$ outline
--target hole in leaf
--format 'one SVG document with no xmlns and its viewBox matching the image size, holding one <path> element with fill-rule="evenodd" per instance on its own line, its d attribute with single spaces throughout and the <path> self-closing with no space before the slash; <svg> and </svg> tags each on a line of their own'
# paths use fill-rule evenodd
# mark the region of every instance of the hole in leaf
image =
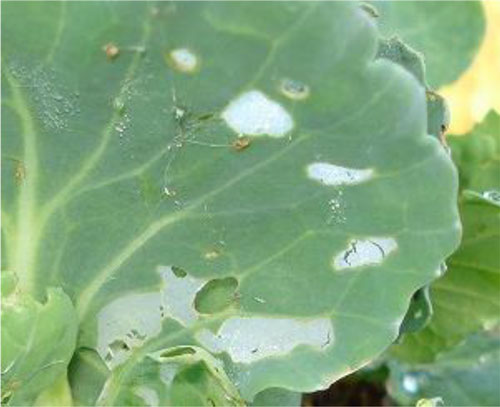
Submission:
<svg viewBox="0 0 500 407">
<path fill-rule="evenodd" d="M 164 351 L 166 352 L 161 353 L 161 357 L 174 357 L 184 355 L 191 355 L 196 353 L 196 351 L 191 347 L 186 347 L 188 346 L 184 347 L 178 347 L 174 349 L 168 350 Z"/>
<path fill-rule="evenodd" d="M 197 311 L 201 313 L 208 314 L 216 313 L 221 311 L 228 307 L 235 299 L 235 292 L 239 282 L 233 277 L 229 277 L 225 278 L 209 280 L 197 293 L 194 302 L 194 306 Z"/>
<path fill-rule="evenodd" d="M 146 337 L 146 335 L 145 334 L 141 334 L 137 329 L 131 329 L 130 334 L 131 332 L 132 337 L 135 337 L 140 340 L 144 340 Z"/>
<path fill-rule="evenodd" d="M 114 353 L 118 351 L 126 351 L 130 350 L 130 348 L 128 344 L 122 340 L 121 339 L 117 339 L 109 344 L 109 346 L 110 350 Z"/>
<path fill-rule="evenodd" d="M 181 268 L 176 266 L 173 266 L 171 267 L 172 271 L 176 277 L 180 278 L 184 278 L 187 274 L 187 272 Z"/>
</svg>

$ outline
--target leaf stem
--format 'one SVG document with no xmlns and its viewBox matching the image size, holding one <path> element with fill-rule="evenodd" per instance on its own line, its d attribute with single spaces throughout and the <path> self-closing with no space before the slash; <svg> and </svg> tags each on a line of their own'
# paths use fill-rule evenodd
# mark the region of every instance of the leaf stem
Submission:
<svg viewBox="0 0 500 407">
<path fill-rule="evenodd" d="M 15 240 L 14 243 L 15 247 L 13 251 L 14 258 L 9 260 L 12 269 L 16 274 L 19 280 L 19 287 L 26 292 L 33 292 L 35 283 L 34 268 L 38 238 L 37 220 L 35 216 L 36 200 L 36 187 L 38 175 L 38 161 L 35 124 L 21 86 L 8 70 L 4 69 L 5 77 L 12 90 L 12 104 L 21 120 L 21 134 L 23 141 L 23 159 L 18 162 L 19 169 L 15 171 L 18 182 L 18 198 Z"/>
</svg>

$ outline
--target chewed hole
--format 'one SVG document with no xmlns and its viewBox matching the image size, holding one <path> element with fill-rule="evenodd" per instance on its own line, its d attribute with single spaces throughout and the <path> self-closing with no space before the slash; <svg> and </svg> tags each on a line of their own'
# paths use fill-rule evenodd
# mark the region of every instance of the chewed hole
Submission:
<svg viewBox="0 0 500 407">
<path fill-rule="evenodd" d="M 171 269 L 174 275 L 179 278 L 183 278 L 187 276 L 187 272 L 183 269 L 179 267 L 175 266 L 171 266 Z"/>
<path fill-rule="evenodd" d="M 165 358 L 186 355 L 191 355 L 196 353 L 196 351 L 191 347 L 185 346 L 182 346 L 167 350 L 164 352 L 162 352 L 160 356 Z"/>
<path fill-rule="evenodd" d="M 110 350 L 115 351 L 123 350 L 126 351 L 130 350 L 130 348 L 128 344 L 125 341 L 118 339 L 114 341 L 109 345 Z"/>
<path fill-rule="evenodd" d="M 209 280 L 197 293 L 194 300 L 194 307 L 199 313 L 208 314 L 216 313 L 224 310 L 234 303 L 236 291 L 239 282 L 233 277 L 228 277 L 226 278 Z"/>
</svg>

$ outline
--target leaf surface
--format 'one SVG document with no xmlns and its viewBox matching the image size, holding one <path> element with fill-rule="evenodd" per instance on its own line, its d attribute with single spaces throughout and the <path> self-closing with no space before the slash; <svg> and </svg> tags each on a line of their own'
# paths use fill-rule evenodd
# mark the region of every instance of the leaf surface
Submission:
<svg viewBox="0 0 500 407">
<path fill-rule="evenodd" d="M 420 398 L 435 399 L 441 399 L 444 405 L 463 406 L 479 405 L 484 406 L 496 406 L 500 404 L 500 371 L 498 367 L 500 363 L 500 340 L 497 335 L 483 333 L 472 336 L 458 346 L 439 355 L 435 362 L 429 364 L 409 365 L 401 364 L 395 361 L 391 362 L 391 375 L 388 386 L 391 395 L 402 405 L 414 405 Z"/>
</svg>

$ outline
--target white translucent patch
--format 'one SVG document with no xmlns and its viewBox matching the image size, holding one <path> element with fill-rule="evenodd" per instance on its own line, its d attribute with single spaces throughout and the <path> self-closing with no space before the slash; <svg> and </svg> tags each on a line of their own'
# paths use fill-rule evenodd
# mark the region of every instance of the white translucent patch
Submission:
<svg viewBox="0 0 500 407">
<path fill-rule="evenodd" d="M 338 270 L 376 264 L 380 264 L 386 256 L 398 248 L 397 242 L 393 238 L 377 237 L 367 238 L 369 239 L 360 240 L 354 239 L 349 243 L 349 247 L 334 257 L 333 264 L 334 268 Z"/>
<path fill-rule="evenodd" d="M 356 169 L 339 166 L 323 162 L 317 162 L 308 165 L 307 170 L 308 177 L 321 183 L 328 186 L 335 186 L 357 184 L 368 180 L 372 178 L 374 173 L 374 169 Z"/>
<path fill-rule="evenodd" d="M 195 296 L 197 292 L 206 282 L 206 280 L 194 278 L 188 275 L 180 278 L 175 275 L 170 267 L 160 267 L 159 271 L 163 278 L 165 283 L 163 291 L 163 301 L 165 309 L 165 313 L 170 317 L 175 319 L 186 326 L 191 324 L 197 319 L 198 315 L 193 306 Z"/>
<path fill-rule="evenodd" d="M 257 90 L 252 90 L 241 95 L 230 103 L 222 113 L 222 117 L 231 128 L 238 134 L 254 136 L 265 135 L 273 137 L 281 137 L 288 133 L 293 128 L 294 124 L 291 116 L 280 104 L 270 99 L 264 94 Z"/>
<path fill-rule="evenodd" d="M 124 362 L 129 356 L 132 348 L 141 346 L 146 340 L 157 335 L 161 332 L 162 320 L 167 317 L 175 319 L 187 327 L 199 317 L 193 305 L 196 293 L 206 282 L 206 280 L 197 279 L 187 275 L 183 277 L 176 276 L 170 267 L 163 266 L 157 269 L 163 280 L 162 288 L 155 292 L 131 294 L 118 298 L 107 305 L 100 311 L 97 317 L 97 350 L 110 369 Z"/>
<path fill-rule="evenodd" d="M 160 294 L 158 293 L 131 294 L 117 299 L 112 302 L 102 309 L 98 316 L 97 322 L 98 328 L 97 351 L 110 368 L 114 367 L 124 362 L 128 357 L 131 348 L 139 346 L 143 343 L 146 338 L 157 335 L 161 329 L 161 316 L 160 312 L 161 300 Z"/>
<path fill-rule="evenodd" d="M 147 406 L 158 406 L 160 402 L 157 392 L 153 389 L 145 386 L 140 386 L 134 389 L 134 393 L 138 396 L 143 399 Z"/>
<path fill-rule="evenodd" d="M 188 73 L 192 72 L 197 68 L 198 64 L 198 58 L 193 52 L 186 48 L 180 48 L 170 51 L 170 57 L 173 63 L 175 68 L 182 72 L 188 72 Z"/>
<path fill-rule="evenodd" d="M 198 332 L 197 339 L 212 352 L 227 352 L 235 363 L 250 363 L 267 357 L 283 355 L 300 345 L 308 345 L 323 348 L 332 344 L 334 339 L 332 323 L 329 318 L 321 318 L 305 321 L 299 321 L 292 319 L 288 319 L 257 317 L 233 317 L 224 321 L 216 336 L 207 329 Z"/>
</svg>

